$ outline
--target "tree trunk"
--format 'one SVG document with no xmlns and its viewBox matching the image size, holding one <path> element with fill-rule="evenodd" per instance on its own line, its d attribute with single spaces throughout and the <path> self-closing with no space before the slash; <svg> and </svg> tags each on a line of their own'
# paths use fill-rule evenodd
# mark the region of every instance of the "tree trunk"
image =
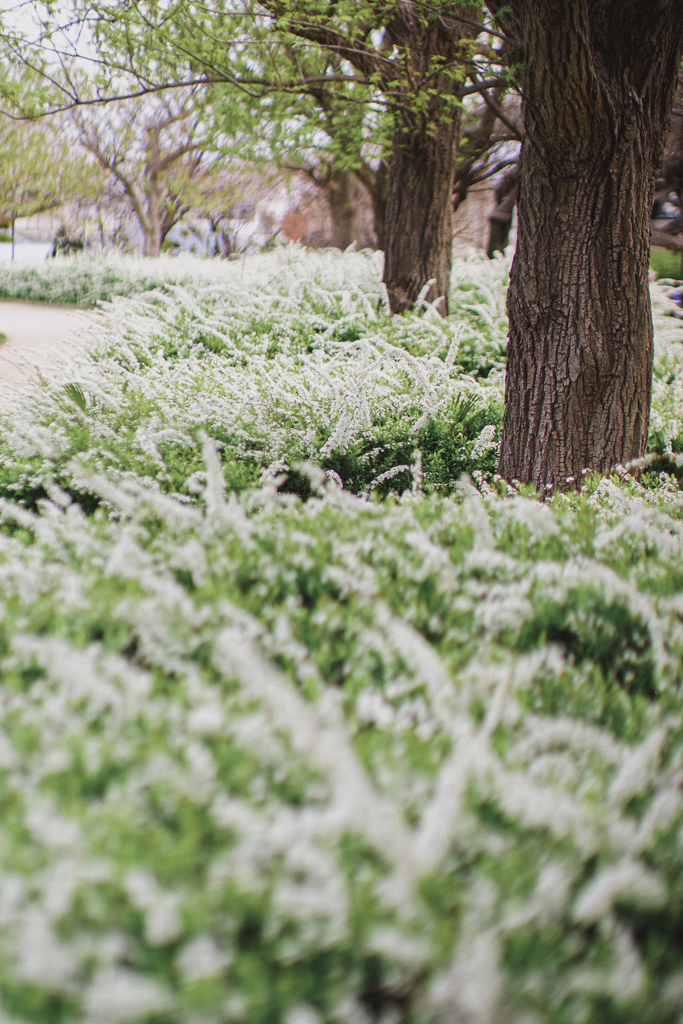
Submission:
<svg viewBox="0 0 683 1024">
<path fill-rule="evenodd" d="M 385 220 L 385 255 L 384 278 L 392 312 L 399 313 L 412 308 L 422 289 L 429 281 L 433 281 L 427 295 L 428 302 L 443 296 L 441 312 L 446 315 L 449 291 L 453 237 L 452 195 L 461 118 L 459 110 L 445 124 L 435 125 L 433 135 L 424 130 L 415 132 L 412 137 L 397 133 L 390 159 Z"/>
<path fill-rule="evenodd" d="M 442 297 L 441 312 L 447 315 L 453 240 L 452 196 L 463 109 L 455 100 L 459 85 L 450 73 L 435 74 L 435 68 L 452 66 L 467 56 L 467 41 L 478 37 L 483 11 L 478 3 L 456 4 L 465 21 L 444 13 L 436 18 L 418 5 L 400 3 L 395 5 L 392 19 L 385 29 L 385 44 L 405 53 L 409 69 L 404 81 L 423 81 L 424 95 L 407 100 L 404 110 L 395 114 L 395 125 L 389 162 L 384 227 L 384 279 L 392 312 L 399 313 L 411 309 L 427 284 L 426 300 L 432 302 Z"/>
<path fill-rule="evenodd" d="M 498 216 L 489 216 L 489 237 L 487 247 L 487 257 L 492 260 L 497 252 L 504 253 L 509 244 L 509 237 L 512 224 L 512 217 L 503 219 Z"/>
<path fill-rule="evenodd" d="M 385 161 L 381 160 L 378 167 L 374 169 L 367 164 L 361 164 L 357 172 L 359 179 L 368 191 L 372 203 L 373 219 L 373 225 L 377 248 L 381 250 L 385 250 L 385 230 L 388 187 L 388 169 Z"/>
<path fill-rule="evenodd" d="M 495 252 L 504 253 L 509 243 L 509 237 L 518 195 L 519 171 L 516 166 L 512 171 L 506 175 L 495 192 L 497 204 L 489 219 L 490 226 L 487 253 L 489 259 L 493 259 Z"/>
<path fill-rule="evenodd" d="M 384 236 L 384 278 L 392 312 L 409 310 L 425 287 L 427 300 L 445 299 L 441 311 L 447 312 L 452 243 L 451 197 L 461 121 L 462 73 L 474 66 L 470 42 L 480 35 L 484 20 L 481 0 L 458 0 L 439 7 L 403 2 L 368 7 L 370 22 L 352 20 L 352 31 L 339 30 L 335 7 L 313 7 L 306 17 L 296 4 L 297 16 L 291 19 L 280 0 L 263 0 L 266 10 L 279 19 L 278 27 L 330 50 L 349 63 L 384 96 L 393 136 L 385 210 L 375 205 L 377 236 Z M 380 46 L 366 45 L 365 38 L 373 38 L 372 25 L 382 29 Z"/>
<path fill-rule="evenodd" d="M 144 234 L 144 241 L 143 252 L 145 256 L 155 258 L 159 256 L 162 242 L 161 236 L 162 204 L 157 184 L 156 175 L 147 167 L 149 178 L 147 188 L 145 217 L 144 222 L 140 219 Z"/>
<path fill-rule="evenodd" d="M 653 333 L 648 281 L 650 218 L 656 176 L 661 162 L 683 39 L 683 14 L 680 3 L 602 0 L 513 0 L 512 10 L 525 64 L 525 140 L 521 157 L 517 247 L 508 296 L 510 335 L 500 470 L 504 478 L 534 483 L 542 495 L 578 482 L 585 467 L 605 472 L 644 454 L 648 431 L 653 357 Z"/>
<path fill-rule="evenodd" d="M 683 252 L 683 234 L 673 235 L 666 232 L 653 228 L 651 234 L 651 243 L 655 246 L 668 249 L 677 252 Z"/>
<path fill-rule="evenodd" d="M 388 169 L 385 161 L 381 161 L 376 173 L 374 182 L 370 192 L 373 201 L 374 219 L 374 227 L 377 238 L 377 245 L 380 250 L 384 250 L 386 242 L 386 233 L 385 229 L 388 192 Z"/>
<path fill-rule="evenodd" d="M 161 246 L 157 232 L 152 231 L 144 236 L 143 254 L 148 257 L 154 258 L 159 257 Z"/>
<path fill-rule="evenodd" d="M 673 118 L 670 132 L 668 138 L 662 167 L 658 181 L 658 198 L 666 199 L 670 193 L 675 192 L 678 197 L 681 216 L 683 218 L 683 117 L 681 113 L 683 105 L 683 76 L 679 74 L 678 83 L 674 105 L 677 115 Z"/>
<path fill-rule="evenodd" d="M 327 191 L 329 199 L 333 230 L 332 239 L 332 245 L 342 250 L 346 250 L 354 240 L 353 227 L 354 213 L 351 194 L 351 171 L 345 169 L 340 171 L 335 171 L 331 173 Z"/>
<path fill-rule="evenodd" d="M 651 245 L 683 253 L 683 117 L 680 112 L 683 105 L 683 77 L 679 73 L 678 84 L 674 105 L 675 114 L 666 147 L 663 165 L 657 182 L 655 200 L 652 213 Z M 662 226 L 659 208 L 670 196 L 674 192 L 678 197 L 679 215 Z"/>
</svg>

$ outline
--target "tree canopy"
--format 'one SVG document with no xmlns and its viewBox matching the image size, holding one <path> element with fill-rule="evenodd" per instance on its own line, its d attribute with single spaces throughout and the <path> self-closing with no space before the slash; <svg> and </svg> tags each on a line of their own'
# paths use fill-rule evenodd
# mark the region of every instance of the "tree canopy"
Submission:
<svg viewBox="0 0 683 1024">
<path fill-rule="evenodd" d="M 385 282 L 393 311 L 409 309 L 423 293 L 447 310 L 452 226 L 451 202 L 464 98 L 479 92 L 493 108 L 499 109 L 489 90 L 512 72 L 502 69 L 500 52 L 479 40 L 487 17 L 478 0 L 452 0 L 439 7 L 382 0 L 320 4 L 318 0 L 214 0 L 201 6 L 184 0 L 102 3 L 73 0 L 68 4 L 35 4 L 43 14 L 41 44 L 49 50 L 81 52 L 84 31 L 87 35 L 91 61 L 97 66 L 94 100 L 132 91 L 149 92 L 184 83 L 220 84 L 230 89 L 219 130 L 238 144 L 255 150 L 253 126 L 268 117 L 271 144 L 307 132 L 310 144 L 317 142 L 316 128 L 291 106 L 309 103 L 325 126 L 327 149 L 339 169 L 362 173 L 373 194 L 385 255 Z M 59 74 L 53 76 L 66 106 L 84 102 L 75 75 L 60 56 Z M 133 76 L 136 85 L 124 87 L 124 76 Z M 367 156 L 372 147 L 378 156 L 374 166 Z"/>
</svg>

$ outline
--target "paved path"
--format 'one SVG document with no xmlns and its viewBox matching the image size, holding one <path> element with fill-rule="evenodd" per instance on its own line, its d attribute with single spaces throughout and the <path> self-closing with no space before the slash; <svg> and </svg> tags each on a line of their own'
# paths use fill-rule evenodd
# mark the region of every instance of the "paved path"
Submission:
<svg viewBox="0 0 683 1024">
<path fill-rule="evenodd" d="M 68 353 L 76 339 L 97 314 L 92 311 L 79 310 L 75 308 L 28 302 L 0 301 L 0 333 L 6 335 L 7 341 L 0 346 L 0 409 L 6 410 L 12 406 L 29 381 L 49 374 L 51 369 L 56 369 Z"/>
</svg>

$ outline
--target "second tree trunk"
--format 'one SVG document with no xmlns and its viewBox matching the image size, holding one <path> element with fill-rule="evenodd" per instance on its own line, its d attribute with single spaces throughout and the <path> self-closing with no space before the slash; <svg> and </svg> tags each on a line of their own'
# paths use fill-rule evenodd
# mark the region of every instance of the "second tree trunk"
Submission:
<svg viewBox="0 0 683 1024">
<path fill-rule="evenodd" d="M 412 308 L 420 293 L 428 282 L 432 281 L 426 297 L 429 302 L 442 296 L 441 313 L 447 314 L 453 233 L 452 210 L 452 193 L 461 118 L 458 111 L 449 122 L 441 125 L 431 134 L 416 131 L 412 137 L 399 135 L 394 143 L 389 165 L 384 245 L 385 253 L 384 279 L 392 312 L 399 313 Z"/>
</svg>

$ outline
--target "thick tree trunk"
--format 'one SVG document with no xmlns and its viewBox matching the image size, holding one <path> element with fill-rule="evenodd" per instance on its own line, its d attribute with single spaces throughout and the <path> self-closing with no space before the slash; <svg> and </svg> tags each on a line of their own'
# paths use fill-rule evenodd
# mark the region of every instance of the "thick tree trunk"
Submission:
<svg viewBox="0 0 683 1024">
<path fill-rule="evenodd" d="M 419 108 L 414 97 L 406 104 L 408 110 L 396 114 L 395 129 L 389 161 L 384 228 L 384 279 L 392 312 L 399 313 L 412 308 L 423 289 L 431 282 L 426 294 L 427 302 L 442 298 L 441 313 L 447 314 L 453 239 L 452 197 L 462 117 L 461 108 L 453 100 L 459 85 L 449 73 L 434 74 L 434 68 L 455 64 L 466 55 L 466 40 L 476 38 L 482 15 L 480 4 L 458 4 L 458 12 L 467 20 L 461 21 L 451 15 L 433 16 L 418 5 L 400 3 L 395 6 L 392 20 L 385 28 L 385 43 L 409 55 L 410 71 L 406 79 L 423 80 L 425 91 Z"/>
<path fill-rule="evenodd" d="M 500 470 L 505 479 L 533 482 L 543 494 L 572 485 L 586 467 L 606 472 L 644 454 L 650 410 L 653 336 L 648 280 L 650 212 L 668 124 L 683 36 L 682 5 L 659 0 L 643 5 L 633 0 L 541 0 L 512 0 L 525 66 L 525 129 L 518 208 L 518 244 L 509 290 L 510 338 Z"/>
<path fill-rule="evenodd" d="M 441 312 L 447 314 L 453 238 L 452 196 L 461 117 L 457 110 L 449 121 L 437 126 L 432 135 L 425 131 L 416 132 L 411 136 L 397 135 L 390 158 L 385 219 L 385 255 L 384 278 L 392 312 L 399 313 L 412 308 L 422 289 L 430 280 L 434 281 L 427 295 L 428 302 L 443 296 Z"/>
</svg>

